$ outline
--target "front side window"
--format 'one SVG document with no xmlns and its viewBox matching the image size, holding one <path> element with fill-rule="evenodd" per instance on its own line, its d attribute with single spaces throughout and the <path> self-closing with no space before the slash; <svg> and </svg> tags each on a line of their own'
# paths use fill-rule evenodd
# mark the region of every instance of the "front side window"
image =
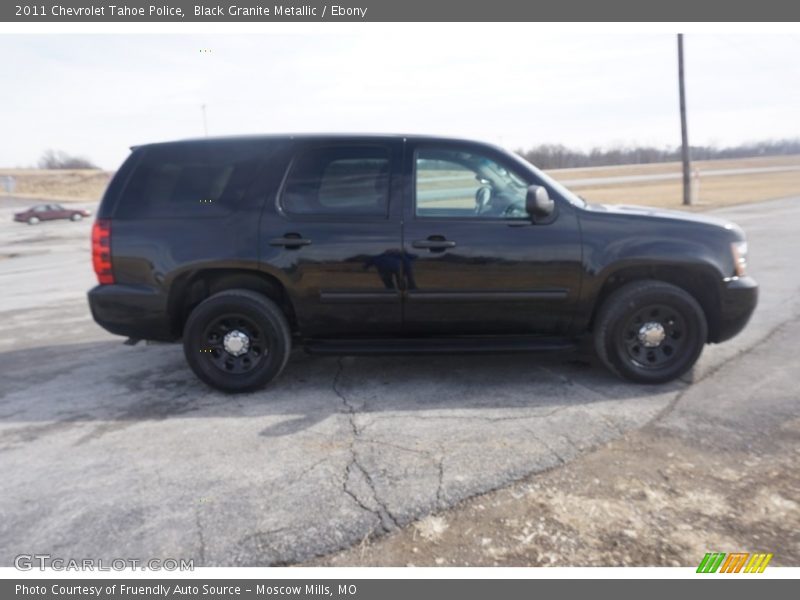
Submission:
<svg viewBox="0 0 800 600">
<path fill-rule="evenodd" d="M 495 161 L 469 151 L 446 149 L 427 148 L 418 150 L 416 157 L 416 216 L 421 217 L 463 217 L 507 219 L 526 218 L 525 200 L 528 184 L 520 177 Z"/>
<path fill-rule="evenodd" d="M 281 199 L 282 208 L 286 213 L 298 215 L 349 216 L 367 216 L 378 217 L 387 215 L 389 191 L 389 153 L 387 148 L 366 146 L 362 147 L 328 147 L 309 150 L 298 155 L 290 168 Z"/>
</svg>

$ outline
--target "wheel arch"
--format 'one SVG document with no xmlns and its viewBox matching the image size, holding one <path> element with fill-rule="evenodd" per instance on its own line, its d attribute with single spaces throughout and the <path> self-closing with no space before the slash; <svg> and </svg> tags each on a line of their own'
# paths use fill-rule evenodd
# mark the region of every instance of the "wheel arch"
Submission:
<svg viewBox="0 0 800 600">
<path fill-rule="evenodd" d="M 636 281 L 654 280 L 672 284 L 686 291 L 700 304 L 708 325 L 707 343 L 717 341 L 720 330 L 720 317 L 719 313 L 720 301 L 719 276 L 712 266 L 677 264 L 658 264 L 648 265 L 623 266 L 606 274 L 593 305 L 588 327 L 589 332 L 593 330 L 600 309 L 611 294 L 625 285 Z"/>
<path fill-rule="evenodd" d="M 229 268 L 208 268 L 191 272 L 177 278 L 172 282 L 168 299 L 168 311 L 175 335 L 180 337 L 187 319 L 192 310 L 204 300 L 216 293 L 232 289 L 243 289 L 262 294 L 277 304 L 284 313 L 293 334 L 298 331 L 296 314 L 290 297 L 284 284 L 274 275 L 253 269 Z"/>
</svg>

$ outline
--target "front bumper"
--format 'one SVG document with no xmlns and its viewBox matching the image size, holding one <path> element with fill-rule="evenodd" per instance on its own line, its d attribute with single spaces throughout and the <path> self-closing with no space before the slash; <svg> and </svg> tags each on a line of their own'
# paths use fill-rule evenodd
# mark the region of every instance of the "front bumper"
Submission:
<svg viewBox="0 0 800 600">
<path fill-rule="evenodd" d="M 724 282 L 721 293 L 720 312 L 719 321 L 716 334 L 710 341 L 715 342 L 723 342 L 737 335 L 745 327 L 752 315 L 757 305 L 758 297 L 758 284 L 752 277 L 742 277 L 740 278 L 732 278 Z"/>
<path fill-rule="evenodd" d="M 99 285 L 88 291 L 88 300 L 93 318 L 101 327 L 114 334 L 139 339 L 166 341 L 173 341 L 176 337 L 172 330 L 167 307 L 167 301 L 165 295 L 149 287 L 118 284 Z"/>
</svg>

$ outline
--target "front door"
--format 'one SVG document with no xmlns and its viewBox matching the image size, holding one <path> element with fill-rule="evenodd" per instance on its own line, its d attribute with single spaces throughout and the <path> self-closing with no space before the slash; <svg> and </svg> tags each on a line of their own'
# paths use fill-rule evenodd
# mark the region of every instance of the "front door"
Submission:
<svg viewBox="0 0 800 600">
<path fill-rule="evenodd" d="M 306 337 L 363 337 L 400 332 L 402 312 L 401 200 L 397 174 L 402 156 L 402 140 L 365 140 L 334 141 L 325 143 L 300 140 L 295 143 L 290 164 L 275 205 L 267 208 L 271 214 L 262 220 L 261 239 L 262 262 L 282 270 L 301 331 Z"/>
<path fill-rule="evenodd" d="M 556 195 L 556 210 L 547 222 L 534 224 L 524 209 L 527 186 L 538 183 L 533 172 L 523 172 L 492 148 L 480 145 L 422 142 L 408 148 L 404 170 L 414 178 L 406 194 L 403 235 L 403 251 L 408 270 L 404 322 L 405 331 L 417 335 L 522 334 L 560 334 L 568 329 L 579 292 L 581 252 L 579 231 L 574 207 Z"/>
<path fill-rule="evenodd" d="M 50 205 L 51 219 L 64 219 L 69 218 L 73 212 L 66 210 L 63 206 L 56 204 Z"/>
</svg>

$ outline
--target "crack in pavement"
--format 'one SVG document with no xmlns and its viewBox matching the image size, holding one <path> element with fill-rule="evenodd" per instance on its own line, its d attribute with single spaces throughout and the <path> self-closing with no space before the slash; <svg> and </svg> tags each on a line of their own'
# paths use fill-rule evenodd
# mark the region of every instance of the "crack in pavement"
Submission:
<svg viewBox="0 0 800 600">
<path fill-rule="evenodd" d="M 562 465 L 566 464 L 567 460 L 562 457 L 560 453 L 556 452 L 555 449 L 542 439 L 538 433 L 527 427 L 523 425 L 523 429 L 531 434 L 534 438 L 538 442 L 551 454 L 555 457 L 558 462 Z M 527 475 L 531 475 L 537 472 L 535 470 Z"/>
<path fill-rule="evenodd" d="M 306 468 L 296 475 L 290 478 L 285 482 L 280 485 L 287 486 L 292 486 L 300 481 L 322 464 L 326 463 L 330 459 L 326 457 L 315 462 Z"/>
<path fill-rule="evenodd" d="M 567 442 L 569 446 L 573 448 L 576 453 L 576 455 L 582 453 L 583 451 L 572 439 L 569 435 L 565 434 L 558 436 L 562 438 Z"/>
<path fill-rule="evenodd" d="M 356 444 L 359 440 L 360 432 L 356 422 L 357 410 L 350 402 L 340 388 L 339 383 L 344 369 L 343 358 L 337 359 L 338 369 L 333 379 L 332 386 L 333 391 L 341 400 L 348 419 L 352 435 L 349 447 L 350 459 L 345 467 L 342 486 L 343 492 L 349 496 L 360 508 L 374 515 L 378 520 L 384 532 L 389 532 L 399 527 L 398 522 L 386 505 L 379 497 L 372 477 L 368 471 L 359 461 Z M 355 470 L 359 471 L 369 489 L 376 508 L 370 507 L 360 498 L 355 490 L 350 489 L 349 484 Z"/>
<path fill-rule="evenodd" d="M 537 414 L 519 414 L 511 416 L 409 414 L 405 415 L 376 415 L 368 422 L 360 426 L 356 419 L 360 411 L 352 402 L 342 388 L 341 382 L 345 369 L 343 359 L 339 358 L 337 363 L 338 367 L 332 382 L 332 389 L 341 402 L 349 421 L 351 432 L 350 459 L 345 467 L 342 489 L 354 502 L 358 507 L 376 517 L 384 534 L 400 527 L 398 521 L 378 495 L 372 476 L 359 459 L 357 444 L 364 443 L 377 445 L 426 456 L 432 461 L 437 477 L 437 486 L 435 496 L 435 511 L 449 508 L 444 495 L 444 485 L 446 452 L 442 449 L 437 453 L 431 450 L 417 449 L 372 438 L 362 438 L 364 430 L 375 424 L 378 420 L 388 419 L 441 420 L 460 420 L 493 423 L 548 418 L 563 411 L 577 407 L 571 404 L 558 406 Z M 543 440 L 531 428 L 523 426 L 560 465 L 566 464 L 569 460 Z M 591 388 L 574 382 L 568 382 L 580 389 L 583 393 L 595 399 L 605 401 L 609 399 Z M 364 499 L 353 486 L 359 475 L 369 490 L 371 499 Z M 610 429 L 620 435 L 624 435 L 625 431 L 619 424 L 601 415 L 602 419 Z M 583 452 L 568 435 L 559 435 L 577 455 Z M 525 473 L 521 478 L 527 477 L 542 470 L 538 467 Z M 499 486 L 507 485 L 511 482 L 507 482 Z"/>
<path fill-rule="evenodd" d="M 377 418 L 402 418 L 456 420 L 460 419 L 483 422 L 494 422 L 529 419 L 550 415 L 571 407 L 561 406 L 544 414 L 507 417 L 488 417 L 480 415 L 388 415 Z M 570 448 L 575 456 L 566 456 L 546 441 L 532 428 L 522 424 L 523 429 L 529 432 L 556 461 L 553 469 L 567 464 L 576 456 L 591 450 L 592 448 L 580 448 L 568 433 L 561 434 L 557 437 Z M 699 383 L 713 376 L 726 365 L 766 343 L 789 323 L 800 318 L 800 314 L 796 314 L 772 328 L 769 333 L 747 347 L 742 349 L 729 359 L 710 369 L 694 383 Z M 444 463 L 446 456 L 444 452 L 437 454 L 427 452 L 435 461 L 438 478 L 436 493 L 436 511 L 448 508 L 444 495 Z M 675 395 L 657 415 L 644 425 L 645 427 L 669 415 L 687 391 L 694 386 L 681 382 L 682 387 L 674 391 Z M 615 437 L 623 437 L 629 432 L 624 426 L 608 415 L 600 413 L 599 418 Z M 550 469 L 535 468 L 518 477 L 513 478 L 488 490 L 482 490 L 481 494 L 489 493 L 495 490 L 504 488 L 516 481 L 522 480 L 536 473 Z M 355 440 L 361 433 L 354 422 L 356 410 L 338 388 L 337 393 L 342 400 L 352 419 L 351 424 Z M 577 382 L 573 382 L 579 389 L 590 396 L 596 396 L 597 392 Z M 354 461 L 353 465 L 361 469 L 365 478 L 369 477 L 360 464 Z M 376 440 L 368 440 L 372 443 L 383 443 Z M 374 486 L 370 481 L 370 487 L 374 494 Z M 416 451 L 409 448 L 399 448 L 408 451 Z M 370 509 L 361 503 L 365 511 Z M 373 514 L 380 514 L 372 509 Z M 337 373 L 337 381 L 341 373 Z"/>
<path fill-rule="evenodd" d="M 619 424 L 612 420 L 607 416 L 599 412 L 598 416 L 601 420 L 613 430 L 616 431 L 617 435 L 621 437 L 625 435 L 628 432 L 622 428 Z"/>
</svg>

